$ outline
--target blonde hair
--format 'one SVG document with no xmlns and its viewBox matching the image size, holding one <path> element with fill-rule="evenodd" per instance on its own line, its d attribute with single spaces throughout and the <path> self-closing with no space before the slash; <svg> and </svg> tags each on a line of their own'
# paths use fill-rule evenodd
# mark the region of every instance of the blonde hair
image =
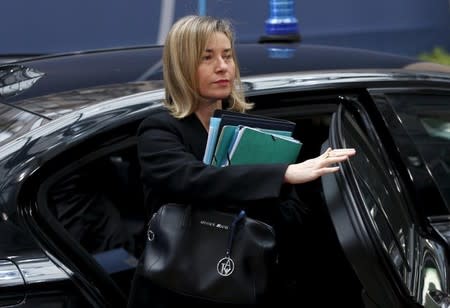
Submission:
<svg viewBox="0 0 450 308">
<path fill-rule="evenodd" d="M 231 24 L 227 20 L 219 19 L 207 16 L 200 16 L 190 15 L 182 18 L 174 24 L 168 34 L 165 43 L 163 53 L 163 72 L 165 91 L 165 104 L 175 118 L 183 118 L 195 112 L 198 107 L 200 97 L 198 92 L 197 69 L 200 63 L 200 59 L 208 40 L 214 33 L 219 32 L 224 33 L 231 43 L 232 55 L 235 65 L 235 83 L 233 84 L 231 94 L 227 99 L 228 103 L 228 109 L 240 112 L 250 109 L 253 105 L 245 101 L 234 46 L 234 35 Z"/>
</svg>

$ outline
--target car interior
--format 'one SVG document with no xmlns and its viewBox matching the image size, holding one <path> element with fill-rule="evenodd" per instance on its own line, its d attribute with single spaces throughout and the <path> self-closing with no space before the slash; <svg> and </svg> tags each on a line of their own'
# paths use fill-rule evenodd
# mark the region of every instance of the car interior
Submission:
<svg viewBox="0 0 450 308">
<path fill-rule="evenodd" d="M 38 198 L 38 205 L 43 217 L 50 214 L 46 224 L 51 226 L 52 230 L 47 230 L 47 236 L 51 237 L 56 246 L 65 246 L 69 252 L 63 255 L 86 273 L 97 271 L 106 272 L 116 283 L 126 296 L 129 292 L 134 271 L 140 255 L 145 247 L 146 233 L 146 226 L 149 215 L 145 207 L 139 172 L 136 149 L 136 131 L 139 121 L 131 123 L 102 132 L 59 155 L 45 166 L 44 179 L 39 185 Z M 296 186 L 301 200 L 309 204 L 310 210 L 308 219 L 304 223 L 305 232 L 293 235 L 291 242 L 293 255 L 298 256 L 298 267 L 292 269 L 292 286 L 302 300 L 308 298 L 320 304 L 324 295 L 332 299 L 333 305 L 339 304 L 361 306 L 360 299 L 361 287 L 339 244 L 325 204 L 321 182 L 317 181 Z M 292 93 L 272 95 L 252 96 L 248 99 L 256 104 L 253 113 L 267 116 L 284 118 L 297 123 L 294 137 L 303 143 L 298 162 L 317 156 L 328 137 L 331 117 L 342 99 L 342 93 L 326 93 L 322 91 L 320 96 Z M 78 257 L 84 259 L 89 258 L 93 260 L 88 265 L 80 263 Z M 343 285 L 347 287 L 338 291 L 337 285 Z"/>
</svg>

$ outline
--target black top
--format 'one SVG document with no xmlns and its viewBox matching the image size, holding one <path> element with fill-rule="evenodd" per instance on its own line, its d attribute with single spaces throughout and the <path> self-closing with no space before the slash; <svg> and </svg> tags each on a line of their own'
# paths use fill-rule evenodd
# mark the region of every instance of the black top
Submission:
<svg viewBox="0 0 450 308">
<path fill-rule="evenodd" d="M 259 215 L 261 219 L 273 217 L 269 208 L 276 209 L 282 204 L 286 207 L 297 207 L 300 203 L 291 185 L 283 184 L 287 164 L 241 165 L 236 166 L 218 167 L 207 165 L 202 162 L 207 139 L 207 132 L 195 114 L 189 116 L 183 119 L 175 119 L 164 107 L 155 112 L 143 121 L 138 131 L 138 152 L 145 195 L 145 199 L 150 213 L 154 212 L 163 204 L 168 202 L 187 203 L 210 206 L 233 205 L 246 208 L 252 212 L 257 206 Z"/>
</svg>

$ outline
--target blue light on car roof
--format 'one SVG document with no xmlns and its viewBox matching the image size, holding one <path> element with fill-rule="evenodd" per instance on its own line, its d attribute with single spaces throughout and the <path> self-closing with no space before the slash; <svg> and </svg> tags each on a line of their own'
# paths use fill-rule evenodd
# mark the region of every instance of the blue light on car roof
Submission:
<svg viewBox="0 0 450 308">
<path fill-rule="evenodd" d="M 198 14 L 201 16 L 205 16 L 206 14 L 206 0 L 198 0 Z"/>
<path fill-rule="evenodd" d="M 288 59 L 293 57 L 295 53 L 295 49 L 293 48 L 287 48 L 273 47 L 269 47 L 268 49 L 267 47 L 268 55 L 269 57 L 273 59 Z"/>
<path fill-rule="evenodd" d="M 299 35 L 298 21 L 295 16 L 294 5 L 294 0 L 269 0 L 269 10 L 270 14 L 268 19 L 266 20 L 265 25 L 266 35 Z"/>
</svg>

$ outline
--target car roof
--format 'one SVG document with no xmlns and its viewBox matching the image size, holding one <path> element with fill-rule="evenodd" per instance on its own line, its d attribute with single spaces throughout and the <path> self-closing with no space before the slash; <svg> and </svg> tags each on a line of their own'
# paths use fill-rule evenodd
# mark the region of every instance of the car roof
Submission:
<svg viewBox="0 0 450 308">
<path fill-rule="evenodd" d="M 14 62 L 3 66 L 5 68 L 21 66 L 44 74 L 35 84 L 27 90 L 14 97 L 10 97 L 6 100 L 11 103 L 23 99 L 77 89 L 120 83 L 162 79 L 162 64 L 161 60 L 162 46 L 144 46 L 130 48 L 88 51 L 53 55 Z M 351 48 L 298 44 L 238 44 L 236 48 L 242 76 L 282 72 L 329 70 L 381 68 L 403 68 L 416 62 L 417 59 L 390 54 Z"/>
</svg>

